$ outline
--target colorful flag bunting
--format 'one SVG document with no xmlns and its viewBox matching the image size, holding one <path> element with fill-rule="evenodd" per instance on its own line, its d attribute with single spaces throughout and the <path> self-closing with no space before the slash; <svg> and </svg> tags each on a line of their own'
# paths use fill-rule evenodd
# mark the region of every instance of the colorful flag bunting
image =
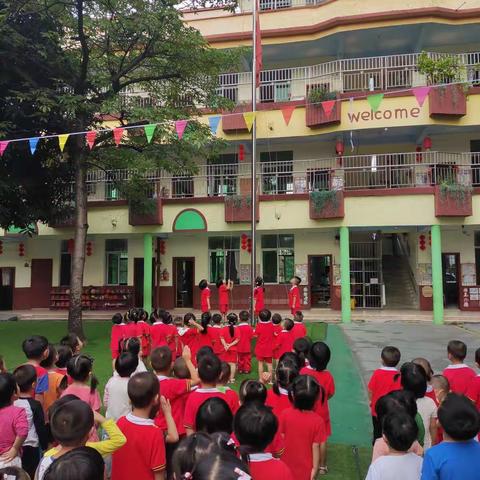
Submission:
<svg viewBox="0 0 480 480">
<path fill-rule="evenodd" d="M 155 124 L 149 124 L 144 126 L 144 129 L 148 144 L 149 143 L 151 143 L 157 125 Z"/>
<path fill-rule="evenodd" d="M 383 92 L 378 94 L 376 94 L 367 96 L 367 100 L 372 110 L 372 111 L 376 112 L 379 108 L 384 96 Z"/>
<path fill-rule="evenodd" d="M 96 131 L 92 130 L 93 131 L 88 131 L 86 134 L 86 140 L 90 150 L 93 149 L 97 133 Z"/>
<path fill-rule="evenodd" d="M 423 107 L 423 105 L 428 95 L 431 88 L 432 87 L 426 86 L 422 86 L 424 87 L 416 87 L 411 90 L 414 94 L 416 98 L 417 102 L 420 107 Z"/>
<path fill-rule="evenodd" d="M 248 130 L 250 132 L 252 128 L 254 120 L 255 120 L 256 112 L 244 112 L 243 115 L 244 120 Z"/>
<path fill-rule="evenodd" d="M 212 135 L 216 135 L 221 117 L 222 116 L 212 116 L 208 118 L 209 122 L 209 124 Z"/>
<path fill-rule="evenodd" d="M 331 115 L 336 103 L 336 100 L 327 100 L 329 101 L 325 101 L 321 102 L 321 104 L 327 118 L 327 119 L 330 118 Z"/>
<path fill-rule="evenodd" d="M 289 125 L 292 115 L 296 107 L 296 105 L 288 105 L 281 108 L 281 109 L 283 116 L 285 122 L 287 126 Z"/>
<path fill-rule="evenodd" d="M 0 157 L 4 155 L 3 154 L 5 151 L 9 143 L 9 141 L 0 141 Z"/>
<path fill-rule="evenodd" d="M 184 132 L 188 122 L 187 120 L 179 120 L 175 122 L 175 128 L 179 139 L 182 139 Z"/>
<path fill-rule="evenodd" d="M 40 138 L 38 137 L 32 137 L 34 138 L 29 138 L 29 143 L 31 154 L 33 155 L 35 152 Z"/>
<path fill-rule="evenodd" d="M 62 135 L 58 135 L 58 139 L 60 151 L 63 152 L 67 141 L 69 136 L 69 134 L 60 134 Z"/>
<path fill-rule="evenodd" d="M 121 142 L 123 136 L 124 130 L 124 128 L 122 127 L 118 127 L 113 129 L 113 133 L 114 141 L 117 147 L 118 147 Z"/>
</svg>

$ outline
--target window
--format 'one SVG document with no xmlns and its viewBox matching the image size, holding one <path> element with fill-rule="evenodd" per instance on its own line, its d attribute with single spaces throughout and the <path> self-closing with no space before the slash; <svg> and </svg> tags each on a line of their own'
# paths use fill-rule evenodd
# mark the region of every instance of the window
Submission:
<svg viewBox="0 0 480 480">
<path fill-rule="evenodd" d="M 236 195 L 237 191 L 238 163 L 238 154 L 220 154 L 217 158 L 209 160 L 207 169 L 208 175 L 208 195 L 212 196 Z"/>
<path fill-rule="evenodd" d="M 190 198 L 194 196 L 194 186 L 193 177 L 189 175 L 177 175 L 172 178 L 172 198 Z"/>
<path fill-rule="evenodd" d="M 230 279 L 237 284 L 239 283 L 239 267 L 240 245 L 240 237 L 209 237 L 209 280 L 211 283 L 215 283 L 219 277 Z"/>
<path fill-rule="evenodd" d="M 113 239 L 111 240 L 106 240 L 105 248 L 106 252 L 107 278 L 107 285 L 128 285 L 128 241 L 124 239 Z"/>
<path fill-rule="evenodd" d="M 294 250 L 294 235 L 263 235 L 261 240 L 262 252 L 262 266 L 263 278 L 265 283 L 288 283 L 291 278 L 295 275 Z"/>
<path fill-rule="evenodd" d="M 476 231 L 474 237 L 475 253 L 476 273 L 476 281 L 477 285 L 480 285 L 480 231 Z"/>
<path fill-rule="evenodd" d="M 278 152 L 262 152 L 260 156 L 262 179 L 262 194 L 278 194 L 293 193 L 293 151 L 280 151 Z"/>
<path fill-rule="evenodd" d="M 61 240 L 60 267 L 60 273 L 59 286 L 70 286 L 71 276 L 71 254 L 69 250 L 69 243 L 72 240 Z"/>
</svg>

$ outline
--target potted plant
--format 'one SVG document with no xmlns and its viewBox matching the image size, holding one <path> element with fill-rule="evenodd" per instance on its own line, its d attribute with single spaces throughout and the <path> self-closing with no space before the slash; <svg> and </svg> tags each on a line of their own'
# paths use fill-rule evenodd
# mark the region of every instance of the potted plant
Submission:
<svg viewBox="0 0 480 480">
<path fill-rule="evenodd" d="M 431 57 L 427 52 L 422 52 L 418 59 L 417 68 L 420 73 L 425 75 L 428 85 L 434 86 L 429 93 L 429 110 L 430 116 L 444 115 L 460 117 L 466 115 L 466 84 L 460 83 L 464 77 L 465 68 L 460 62 L 458 56 L 446 55 Z"/>
<path fill-rule="evenodd" d="M 465 185 L 453 180 L 445 180 L 435 187 L 435 216 L 440 217 L 446 216 L 449 217 L 464 217 L 472 215 L 472 187 L 469 185 Z"/>
<path fill-rule="evenodd" d="M 321 102 L 332 101 L 336 100 L 338 96 L 336 92 L 329 91 L 325 86 L 312 86 L 309 91 L 306 104 L 306 125 L 311 128 L 320 127 L 324 125 L 335 123 L 340 123 L 341 119 L 341 102 L 335 102 L 329 115 L 328 116 Z"/>
<path fill-rule="evenodd" d="M 233 195 L 225 197 L 225 220 L 227 223 L 252 222 L 252 199 L 251 195 Z M 256 221 L 259 222 L 259 206 L 257 201 L 256 208 Z"/>
<path fill-rule="evenodd" d="M 133 226 L 152 225 L 163 225 L 163 206 L 161 197 L 157 197 L 157 198 L 133 199 L 129 201 L 129 224 Z"/>
<path fill-rule="evenodd" d="M 309 202 L 309 213 L 310 219 L 316 220 L 321 219 L 327 219 L 344 218 L 344 199 L 343 190 L 328 190 L 324 190 L 314 191 L 310 193 Z"/>
</svg>

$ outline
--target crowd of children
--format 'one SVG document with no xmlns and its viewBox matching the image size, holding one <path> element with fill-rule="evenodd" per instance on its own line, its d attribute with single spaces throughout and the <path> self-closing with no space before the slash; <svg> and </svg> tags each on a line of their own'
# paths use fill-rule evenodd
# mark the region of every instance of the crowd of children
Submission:
<svg viewBox="0 0 480 480">
<path fill-rule="evenodd" d="M 174 318 L 166 310 L 155 310 L 150 316 L 142 309 L 132 309 L 124 315 L 116 314 L 112 317 L 111 349 L 114 372 L 106 384 L 103 397 L 105 416 L 101 415 L 102 401 L 94 374 L 94 359 L 82 352 L 83 344 L 74 334 L 64 337 L 56 347 L 43 336 L 31 336 L 21 345 L 27 361 L 10 373 L 0 361 L 0 478 L 50 480 L 165 480 L 313 480 L 319 476 L 328 475 L 327 444 L 332 432 L 329 403 L 335 393 L 335 381 L 328 368 L 332 353 L 325 342 L 309 340 L 300 310 L 293 309 L 293 319 L 273 314 L 262 305 L 255 328 L 248 312 L 211 314 L 205 310 L 198 321 L 193 313 Z M 401 351 L 389 345 L 381 351 L 382 366 L 373 373 L 368 385 L 373 427 L 373 456 L 366 480 L 471 480 L 480 478 L 480 444 L 477 439 L 480 427 L 480 377 L 464 363 L 468 348 L 460 340 L 448 343 L 448 355 L 451 365 L 440 375 L 435 375 L 427 359 L 417 358 L 400 366 Z M 232 387 L 237 372 L 251 373 L 252 349 L 258 361 L 258 378 L 243 380 L 237 393 Z M 209 296 L 201 301 L 211 308 Z M 475 354 L 480 368 L 480 348 Z"/>
</svg>

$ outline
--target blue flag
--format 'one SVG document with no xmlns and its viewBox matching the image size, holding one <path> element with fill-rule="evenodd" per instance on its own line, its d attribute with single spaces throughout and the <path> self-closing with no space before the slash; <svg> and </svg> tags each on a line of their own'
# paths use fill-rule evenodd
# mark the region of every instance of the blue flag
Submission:
<svg viewBox="0 0 480 480">
<path fill-rule="evenodd" d="M 38 137 L 34 137 L 29 139 L 30 150 L 32 155 L 35 153 L 37 146 L 38 143 L 40 138 Z"/>
<path fill-rule="evenodd" d="M 222 116 L 213 116 L 209 117 L 209 123 L 212 134 L 212 135 L 216 135 L 221 117 Z"/>
</svg>

